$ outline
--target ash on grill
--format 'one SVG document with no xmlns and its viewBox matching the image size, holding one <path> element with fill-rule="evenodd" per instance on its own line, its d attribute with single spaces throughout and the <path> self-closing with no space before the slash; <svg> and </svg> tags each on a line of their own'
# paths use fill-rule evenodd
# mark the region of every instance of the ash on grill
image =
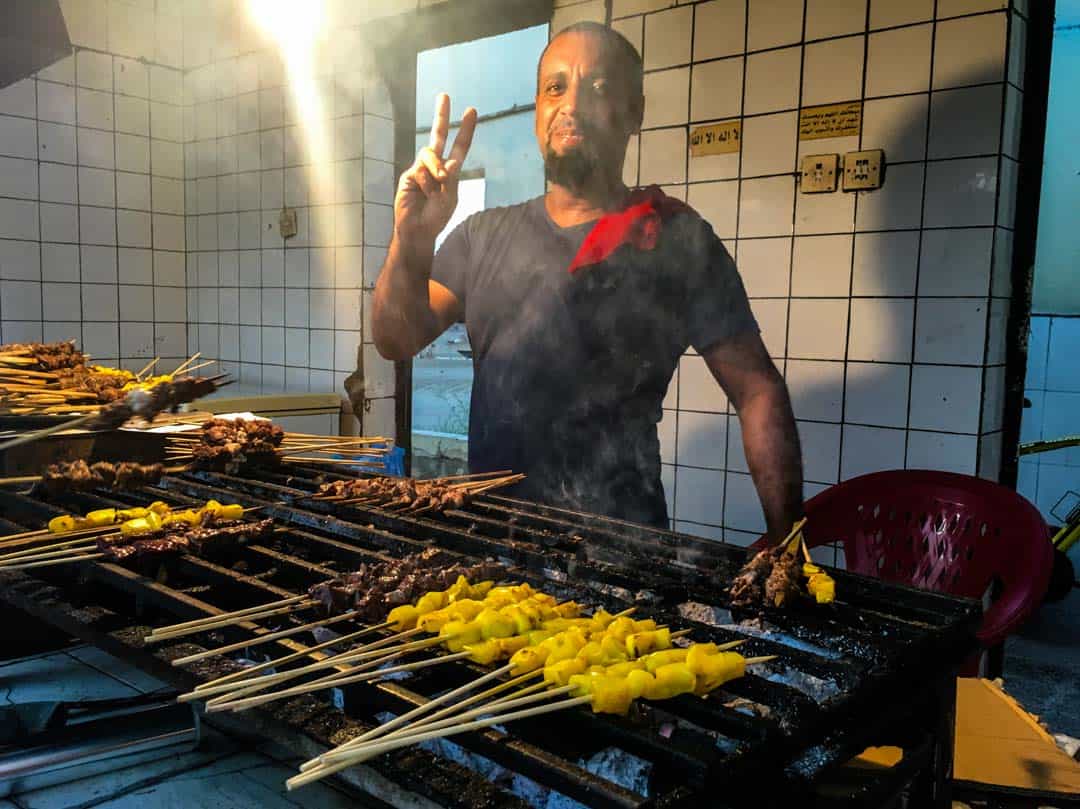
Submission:
<svg viewBox="0 0 1080 809">
<path fill-rule="evenodd" d="M 99 552 L 104 553 L 104 560 L 110 562 L 156 562 L 168 557 L 184 554 L 190 554 L 202 557 L 213 557 L 233 548 L 242 541 L 259 541 L 273 532 L 273 520 L 268 519 L 252 523 L 238 522 L 191 529 L 167 529 L 158 534 L 134 538 L 122 536 L 101 537 L 97 543 Z"/>
<path fill-rule="evenodd" d="M 70 491 L 86 491 L 101 488 L 119 490 L 132 490 L 149 485 L 156 485 L 165 473 L 165 467 L 161 464 L 144 465 L 132 462 L 111 463 L 107 462 L 98 462 L 91 465 L 81 459 L 76 461 L 48 465 L 31 492 L 34 496 L 57 496 Z"/>
<path fill-rule="evenodd" d="M 263 466 L 277 466 L 281 460 L 278 449 L 282 442 L 285 434 L 282 428 L 267 420 L 230 420 L 214 418 L 203 423 L 199 432 L 199 441 L 191 451 L 197 467 L 214 471 L 221 471 L 233 474 L 246 464 L 257 464 Z"/>
<path fill-rule="evenodd" d="M 330 614 L 337 614 L 354 609 L 361 619 L 374 623 L 384 620 L 390 608 L 412 602 L 426 591 L 446 589 L 462 575 L 470 581 L 477 581 L 502 578 L 506 572 L 503 566 L 493 562 L 481 562 L 470 565 L 460 564 L 454 555 L 433 547 L 401 558 L 363 565 L 357 570 L 331 580 L 314 585 L 308 591 L 309 595 L 318 600 Z"/>
</svg>

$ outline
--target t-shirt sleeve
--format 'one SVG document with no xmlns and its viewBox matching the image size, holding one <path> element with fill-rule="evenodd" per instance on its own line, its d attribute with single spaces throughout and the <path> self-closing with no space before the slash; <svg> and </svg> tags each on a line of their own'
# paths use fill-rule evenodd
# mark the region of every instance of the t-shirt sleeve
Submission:
<svg viewBox="0 0 1080 809">
<path fill-rule="evenodd" d="M 443 285 L 456 296 L 464 308 L 467 302 L 467 294 L 469 283 L 470 251 L 469 228 L 471 221 L 471 217 L 456 226 L 445 239 L 434 256 L 431 275 L 431 279 Z"/>
<path fill-rule="evenodd" d="M 691 346 L 699 353 L 749 331 L 758 332 L 759 328 L 751 309 L 743 283 L 730 254 L 707 222 L 698 218 L 686 243 L 691 248 L 686 268 L 688 272 L 686 311 L 687 335 Z"/>
</svg>

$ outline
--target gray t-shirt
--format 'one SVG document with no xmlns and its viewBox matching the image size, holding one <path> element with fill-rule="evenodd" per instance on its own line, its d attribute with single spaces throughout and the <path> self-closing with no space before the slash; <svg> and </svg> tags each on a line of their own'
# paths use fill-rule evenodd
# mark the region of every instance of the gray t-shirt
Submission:
<svg viewBox="0 0 1080 809">
<path fill-rule="evenodd" d="M 462 303 L 473 353 L 474 375 L 470 415 L 469 460 L 471 472 L 511 469 L 528 476 L 511 494 L 539 502 L 667 527 L 667 511 L 661 483 L 657 428 L 663 398 L 681 355 L 691 346 L 700 352 L 757 327 L 735 264 L 706 221 L 689 209 L 666 220 L 654 250 L 619 247 L 607 260 L 570 274 L 567 269 L 594 223 L 562 229 L 551 220 L 542 197 L 518 205 L 487 210 L 469 217 L 448 236 L 435 258 L 432 278 L 450 289 Z"/>
</svg>

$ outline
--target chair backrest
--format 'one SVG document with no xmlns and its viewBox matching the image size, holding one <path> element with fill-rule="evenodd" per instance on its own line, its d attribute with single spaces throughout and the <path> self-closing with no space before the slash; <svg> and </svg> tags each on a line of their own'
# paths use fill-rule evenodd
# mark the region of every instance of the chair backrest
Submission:
<svg viewBox="0 0 1080 809">
<path fill-rule="evenodd" d="M 848 571 L 975 599 L 990 597 L 978 638 L 986 648 L 1002 641 L 1040 605 L 1049 583 L 1054 557 L 1044 520 L 1036 508 L 1013 490 L 980 478 L 931 470 L 899 470 L 874 473 L 854 478 L 821 492 L 806 503 L 806 541 L 811 546 L 842 541 Z"/>
</svg>

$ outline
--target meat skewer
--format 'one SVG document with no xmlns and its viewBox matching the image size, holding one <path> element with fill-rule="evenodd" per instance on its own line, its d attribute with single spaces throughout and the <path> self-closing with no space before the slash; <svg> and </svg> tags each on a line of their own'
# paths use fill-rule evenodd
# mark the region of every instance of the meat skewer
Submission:
<svg viewBox="0 0 1080 809">
<path fill-rule="evenodd" d="M 335 481 L 321 485 L 314 498 L 337 502 L 342 505 L 374 506 L 410 514 L 419 514 L 431 511 L 459 510 L 465 508 L 476 494 L 510 485 L 524 479 L 524 475 L 508 475 L 500 478 L 467 481 L 451 484 L 439 479 L 426 481 L 407 478 L 377 477 Z"/>
<path fill-rule="evenodd" d="M 32 496 L 55 496 L 72 491 L 87 491 L 95 489 L 130 490 L 159 483 L 166 472 L 164 465 L 159 463 L 146 465 L 132 462 L 109 463 L 104 461 L 89 464 L 84 460 L 80 460 L 49 465 L 31 491 Z"/>
<path fill-rule="evenodd" d="M 818 603 L 830 603 L 835 597 L 835 581 L 811 560 L 802 535 L 802 528 L 807 520 L 803 519 L 796 523 L 788 537 L 777 546 L 764 549 L 753 556 L 734 578 L 728 592 L 732 607 L 755 609 L 780 607 L 793 603 L 805 595 L 812 597 Z"/>
</svg>

